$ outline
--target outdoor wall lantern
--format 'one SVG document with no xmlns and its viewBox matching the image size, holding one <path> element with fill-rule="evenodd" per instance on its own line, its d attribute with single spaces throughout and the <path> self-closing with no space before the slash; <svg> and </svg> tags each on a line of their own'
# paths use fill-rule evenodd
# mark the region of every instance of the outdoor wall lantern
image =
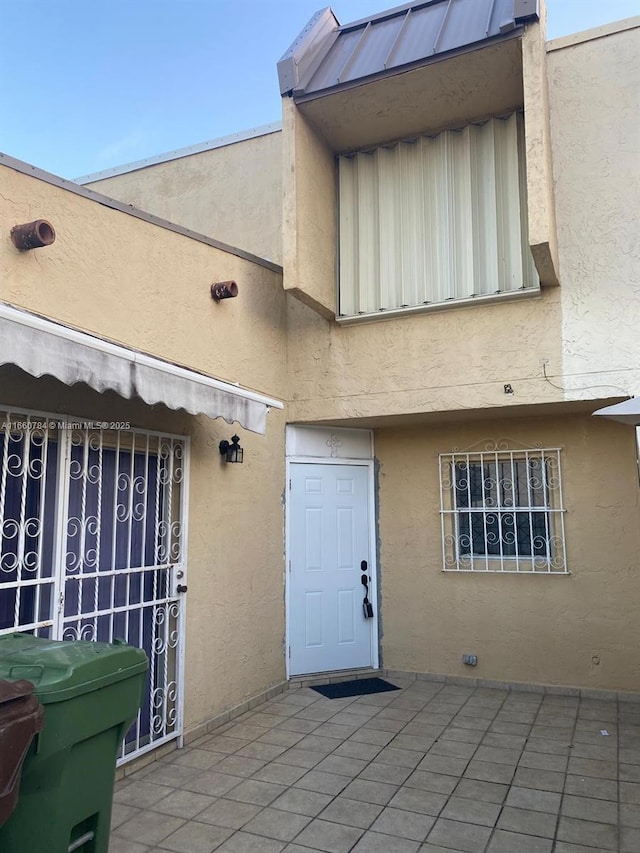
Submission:
<svg viewBox="0 0 640 853">
<path fill-rule="evenodd" d="M 239 435 L 233 435 L 230 442 L 226 440 L 222 440 L 219 445 L 220 454 L 226 463 L 243 463 L 243 449 L 239 444 Z"/>
</svg>

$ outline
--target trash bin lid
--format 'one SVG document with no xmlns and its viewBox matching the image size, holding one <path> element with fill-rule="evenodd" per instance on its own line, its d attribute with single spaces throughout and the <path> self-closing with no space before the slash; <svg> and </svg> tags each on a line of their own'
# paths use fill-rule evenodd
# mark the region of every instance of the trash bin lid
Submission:
<svg viewBox="0 0 640 853">
<path fill-rule="evenodd" d="M 0 706 L 7 703 L 30 696 L 34 693 L 34 685 L 30 682 L 24 679 L 13 682 L 0 680 Z"/>
<path fill-rule="evenodd" d="M 110 643 L 79 641 L 56 641 L 21 633 L 0 636 L 0 679 L 18 682 L 24 678 L 33 683 L 38 700 L 43 704 L 67 700 L 144 672 L 148 664 L 144 650 L 130 646 L 120 640 Z"/>
</svg>

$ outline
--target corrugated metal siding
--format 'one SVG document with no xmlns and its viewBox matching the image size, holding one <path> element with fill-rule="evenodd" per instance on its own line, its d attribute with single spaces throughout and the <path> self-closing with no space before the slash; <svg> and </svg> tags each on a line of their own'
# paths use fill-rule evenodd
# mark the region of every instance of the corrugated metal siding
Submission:
<svg viewBox="0 0 640 853">
<path fill-rule="evenodd" d="M 516 114 L 440 134 L 435 137 L 423 137 L 339 158 L 340 226 L 340 315 L 348 316 L 539 287 L 539 282 L 528 244 L 522 115 Z"/>
<path fill-rule="evenodd" d="M 458 49 L 496 37 L 515 27 L 513 0 L 431 0 L 378 15 L 351 25 L 340 26 L 337 36 L 324 57 L 306 79 L 300 79 L 296 89 L 296 95 L 308 95 L 378 74 L 412 63 L 429 60 L 435 55 Z"/>
</svg>

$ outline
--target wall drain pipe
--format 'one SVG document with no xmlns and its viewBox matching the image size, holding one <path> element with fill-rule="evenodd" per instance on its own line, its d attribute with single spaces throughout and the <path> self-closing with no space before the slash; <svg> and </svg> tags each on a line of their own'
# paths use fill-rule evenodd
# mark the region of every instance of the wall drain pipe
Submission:
<svg viewBox="0 0 640 853">
<path fill-rule="evenodd" d="M 17 225 L 12 228 L 10 234 L 13 244 L 20 250 L 27 250 L 50 245 L 55 241 L 55 231 L 52 225 L 48 221 L 39 219 L 28 223 Z"/>
</svg>

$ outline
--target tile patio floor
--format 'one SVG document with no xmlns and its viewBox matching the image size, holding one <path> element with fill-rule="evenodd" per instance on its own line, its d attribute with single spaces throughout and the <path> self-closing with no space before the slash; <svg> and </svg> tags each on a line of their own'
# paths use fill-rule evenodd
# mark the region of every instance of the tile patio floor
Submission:
<svg viewBox="0 0 640 853">
<path fill-rule="evenodd" d="M 288 691 L 185 747 L 128 776 L 116 785 L 110 853 L 251 853 L 311 853 L 456 853 L 593 853 L 597 851 L 640 853 L 640 704 L 462 686 L 389 677 L 402 691 L 329 701 L 308 687 Z"/>
</svg>

